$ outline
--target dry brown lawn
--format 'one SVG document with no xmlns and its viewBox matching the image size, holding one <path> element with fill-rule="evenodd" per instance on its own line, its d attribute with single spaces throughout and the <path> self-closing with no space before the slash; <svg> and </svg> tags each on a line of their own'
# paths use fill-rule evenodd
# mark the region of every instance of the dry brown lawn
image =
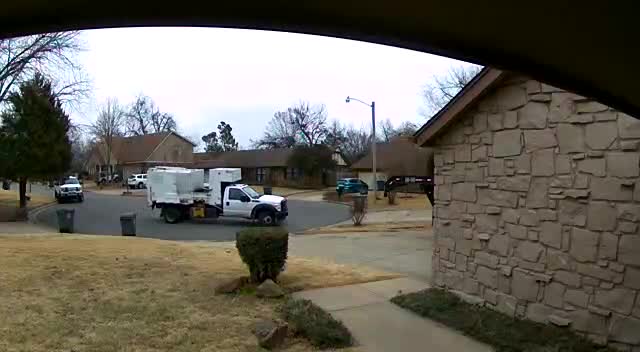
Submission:
<svg viewBox="0 0 640 352">
<path fill-rule="evenodd" d="M 370 211 L 391 210 L 401 210 L 422 209 L 426 209 L 431 207 L 428 199 L 425 194 L 413 193 L 408 193 L 398 192 L 396 197 L 395 204 L 392 205 L 388 204 L 388 199 L 383 196 L 383 192 L 379 190 L 378 195 L 379 200 L 375 198 L 374 192 L 368 192 L 368 208 Z M 349 204 L 353 204 L 353 194 L 346 194 L 342 196 L 342 199 L 338 199 L 337 191 L 334 190 L 325 192 L 323 196 L 324 200 L 344 203 Z"/>
<path fill-rule="evenodd" d="M 285 187 L 272 187 L 272 192 L 274 195 L 283 196 L 285 197 L 290 195 L 299 193 L 304 192 L 313 191 L 314 189 L 291 188 Z M 264 187 L 260 185 L 251 185 L 251 187 L 259 193 L 263 194 L 264 192 Z"/>
<path fill-rule="evenodd" d="M 248 273 L 234 249 L 149 239 L 97 236 L 12 236 L 0 237 L 0 351 L 257 351 L 256 342 L 250 329 L 258 319 L 274 317 L 280 300 L 260 300 L 249 294 L 214 296 L 213 291 L 216 282 Z M 379 280 L 397 276 L 380 272 L 295 258 L 290 259 L 279 283 L 289 291 Z M 307 351 L 313 349 L 304 339 L 290 338 L 283 351 Z"/>
<path fill-rule="evenodd" d="M 18 207 L 19 203 L 19 197 L 18 192 L 13 191 L 9 190 L 0 190 L 0 205 L 14 207 Z M 28 207 L 33 207 L 53 202 L 54 200 L 53 196 L 31 195 L 31 200 L 27 202 Z"/>
</svg>

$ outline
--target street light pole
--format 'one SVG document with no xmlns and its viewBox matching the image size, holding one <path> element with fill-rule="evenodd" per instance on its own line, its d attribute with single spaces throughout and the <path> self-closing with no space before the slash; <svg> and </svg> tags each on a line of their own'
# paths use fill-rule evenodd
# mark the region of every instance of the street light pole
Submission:
<svg viewBox="0 0 640 352">
<path fill-rule="evenodd" d="M 372 115 L 372 168 L 374 184 L 374 199 L 377 200 L 378 198 L 377 175 L 377 171 L 376 164 L 377 160 L 376 149 L 376 144 L 377 137 L 376 139 L 375 110 L 375 101 L 372 101 L 371 105 Z"/>
<path fill-rule="evenodd" d="M 372 146 L 372 168 L 374 188 L 374 195 L 376 200 L 378 199 L 377 180 L 377 170 L 376 163 L 377 159 L 376 152 L 376 145 L 377 137 L 376 139 L 375 118 L 375 101 L 372 101 L 371 104 L 366 103 L 363 101 L 349 96 L 345 99 L 348 104 L 352 99 L 370 107 L 372 112 L 372 142 L 371 140 Z"/>
</svg>

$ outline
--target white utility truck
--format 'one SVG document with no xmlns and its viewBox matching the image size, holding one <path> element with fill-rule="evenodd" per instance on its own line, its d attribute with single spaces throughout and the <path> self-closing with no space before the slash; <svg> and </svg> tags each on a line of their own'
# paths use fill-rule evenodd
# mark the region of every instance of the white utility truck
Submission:
<svg viewBox="0 0 640 352">
<path fill-rule="evenodd" d="M 200 169 L 189 169 L 177 167 L 156 167 L 148 170 L 147 175 L 147 194 L 149 206 L 161 209 L 161 215 L 167 223 L 176 223 L 184 219 L 193 218 L 216 218 L 222 216 L 237 217 L 257 220 L 264 225 L 275 225 L 288 216 L 287 200 L 283 197 L 271 195 L 261 195 L 249 186 L 238 183 L 241 179 L 241 168 L 219 168 L 210 170 L 208 180 L 205 180 L 204 171 Z"/>
</svg>

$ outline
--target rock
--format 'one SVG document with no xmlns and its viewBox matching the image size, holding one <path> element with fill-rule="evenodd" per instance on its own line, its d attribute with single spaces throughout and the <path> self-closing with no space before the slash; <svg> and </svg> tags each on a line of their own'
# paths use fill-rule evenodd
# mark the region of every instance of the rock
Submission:
<svg viewBox="0 0 640 352">
<path fill-rule="evenodd" d="M 278 298 L 284 296 L 285 293 L 283 289 L 270 279 L 268 279 L 265 281 L 256 288 L 256 296 L 264 298 Z"/>
<path fill-rule="evenodd" d="M 621 288 L 616 288 L 609 290 L 596 290 L 595 297 L 595 303 L 597 305 L 616 312 L 627 315 L 631 313 L 633 307 L 635 296 L 635 292 L 629 289 Z"/>
<path fill-rule="evenodd" d="M 559 144 L 560 152 L 563 154 L 579 152 L 585 152 L 585 143 L 584 138 L 583 127 L 577 125 L 565 124 L 559 124 L 557 128 L 557 137 Z"/>
<path fill-rule="evenodd" d="M 640 334 L 638 333 L 640 330 L 640 319 L 637 319 L 629 317 L 625 317 L 614 315 L 611 320 L 611 326 L 610 330 L 611 334 L 611 339 L 617 341 L 630 344 L 636 345 L 640 344 Z"/>
<path fill-rule="evenodd" d="M 549 110 L 548 104 L 534 102 L 530 102 L 518 111 L 518 116 L 519 124 L 520 128 L 525 129 L 542 129 L 546 127 Z"/>
<path fill-rule="evenodd" d="M 285 323 L 279 323 L 272 320 L 265 320 L 257 323 L 253 330 L 254 335 L 258 338 L 258 344 L 262 347 L 270 350 L 279 346 L 283 344 L 283 343 L 286 338 L 288 330 L 288 325 Z"/>
<path fill-rule="evenodd" d="M 618 261 L 625 264 L 630 264 L 636 266 L 640 266 L 640 255 L 637 254 L 640 253 L 640 237 L 636 235 L 625 235 L 620 237 L 620 240 L 618 248 Z"/>
<path fill-rule="evenodd" d="M 523 191 L 525 192 L 529 190 L 530 180 L 531 182 L 531 176 L 524 175 L 520 176 L 499 177 L 497 180 L 497 187 L 502 190 L 509 191 Z"/>
<path fill-rule="evenodd" d="M 617 122 L 618 126 L 618 130 L 620 138 L 626 139 L 633 138 L 640 138 L 640 121 L 630 116 L 625 114 L 619 113 Z"/>
<path fill-rule="evenodd" d="M 601 150 L 608 149 L 618 136 L 617 126 L 615 122 L 604 122 L 602 123 L 594 123 L 587 125 L 585 129 L 586 138 L 586 142 L 589 147 L 593 149 Z"/>
<path fill-rule="evenodd" d="M 475 184 L 471 183 L 454 183 L 452 189 L 452 199 L 457 200 L 471 202 L 476 202 L 476 189 Z"/>
<path fill-rule="evenodd" d="M 496 157 L 514 156 L 520 154 L 522 149 L 521 134 L 520 130 L 509 130 L 503 131 L 496 132 L 494 136 L 493 151 L 493 156 Z"/>
<path fill-rule="evenodd" d="M 524 131 L 525 148 L 527 152 L 550 148 L 557 146 L 557 141 L 552 129 L 544 129 L 542 130 L 530 130 Z"/>
<path fill-rule="evenodd" d="M 534 277 L 521 270 L 516 269 L 513 272 L 512 289 L 513 295 L 517 298 L 533 302 L 537 301 L 538 289 L 538 284 Z"/>
<path fill-rule="evenodd" d="M 578 331 L 601 335 L 607 335 L 607 323 L 605 318 L 601 316 L 593 314 L 588 311 L 584 310 L 577 310 L 572 312 L 567 313 L 567 318 L 572 321 L 571 327 Z"/>
<path fill-rule="evenodd" d="M 546 245 L 557 249 L 561 249 L 562 239 L 562 226 L 555 222 L 550 222 L 544 221 L 541 226 L 540 238 L 539 239 L 542 243 Z"/>
<path fill-rule="evenodd" d="M 636 177 L 640 175 L 640 169 L 638 166 L 640 162 L 640 154 L 631 152 L 611 152 L 606 155 L 608 175 L 616 177 Z"/>
<path fill-rule="evenodd" d="M 548 180 L 544 178 L 533 178 L 529 192 L 527 193 L 526 202 L 526 207 L 531 209 L 540 208 L 546 208 L 548 205 L 547 197 L 548 187 Z"/>
<path fill-rule="evenodd" d="M 578 170 L 585 173 L 591 174 L 596 176 L 603 177 L 606 175 L 605 164 L 606 162 L 604 158 L 594 158 L 590 159 L 586 159 L 578 161 Z"/>
<path fill-rule="evenodd" d="M 586 308 L 588 304 L 589 296 L 588 294 L 581 290 L 574 290 L 570 289 L 566 291 L 564 297 L 564 301 L 569 304 L 582 308 Z"/>
<path fill-rule="evenodd" d="M 602 104 L 595 101 L 586 101 L 582 102 L 577 103 L 577 112 L 580 113 L 587 113 L 600 112 L 607 111 L 608 107 L 607 106 Z"/>
<path fill-rule="evenodd" d="M 558 308 L 562 308 L 564 299 L 563 298 L 566 290 L 565 286 L 559 283 L 554 282 L 547 285 L 544 291 L 545 295 L 544 296 L 544 301 L 547 305 Z"/>
<path fill-rule="evenodd" d="M 214 289 L 215 294 L 226 294 L 233 293 L 237 291 L 249 282 L 249 278 L 245 276 L 240 277 L 226 280 L 225 280 L 217 284 Z"/>
<path fill-rule="evenodd" d="M 571 244 L 570 253 L 573 258 L 581 262 L 592 262 L 596 261 L 598 245 L 598 233 L 583 229 L 574 227 L 571 234 Z"/>
<path fill-rule="evenodd" d="M 493 269 L 497 268 L 497 266 L 499 262 L 499 258 L 495 255 L 490 254 L 485 252 L 477 251 L 479 252 L 475 252 L 475 262 L 476 264 L 486 266 Z"/>
<path fill-rule="evenodd" d="M 537 262 L 541 255 L 544 250 L 543 246 L 536 242 L 522 241 L 516 250 L 516 255 L 521 258 L 527 261 L 532 262 Z"/>
<path fill-rule="evenodd" d="M 555 315 L 549 315 L 548 318 L 549 323 L 550 323 L 557 326 L 564 327 L 569 326 L 571 322 L 571 320 Z"/>
<path fill-rule="evenodd" d="M 606 202 L 594 202 L 589 203 L 587 214 L 587 228 L 591 230 L 602 231 L 611 231 L 616 228 L 616 224 L 617 212 L 616 208 L 610 205 Z"/>
<path fill-rule="evenodd" d="M 625 286 L 633 289 L 640 290 L 640 269 L 636 269 L 631 267 L 627 267 L 626 270 L 624 277 L 624 284 Z"/>
<path fill-rule="evenodd" d="M 517 128 L 518 127 L 518 123 L 517 112 L 515 111 L 506 111 L 504 114 L 503 127 L 509 129 Z"/>
<path fill-rule="evenodd" d="M 560 270 L 554 273 L 554 279 L 559 282 L 563 283 L 571 287 L 580 287 L 580 275 L 577 274 L 573 272 Z"/>
<path fill-rule="evenodd" d="M 483 266 L 478 266 L 476 273 L 476 279 L 481 283 L 489 287 L 493 288 L 497 288 L 497 284 L 498 276 L 497 271 L 487 268 Z"/>
</svg>

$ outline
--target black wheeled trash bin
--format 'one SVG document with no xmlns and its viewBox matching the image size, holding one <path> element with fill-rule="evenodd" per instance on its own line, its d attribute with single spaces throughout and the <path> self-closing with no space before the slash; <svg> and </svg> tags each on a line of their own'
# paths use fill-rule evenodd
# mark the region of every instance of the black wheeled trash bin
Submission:
<svg viewBox="0 0 640 352">
<path fill-rule="evenodd" d="M 74 233 L 74 219 L 75 209 L 59 209 L 56 211 L 58 220 L 59 230 L 60 233 Z"/>
<path fill-rule="evenodd" d="M 272 187 L 270 186 L 264 186 L 263 189 L 265 195 L 272 195 Z"/>
<path fill-rule="evenodd" d="M 122 232 L 122 236 L 136 236 L 136 214 L 134 213 L 125 213 L 120 215 L 120 220 Z"/>
</svg>

